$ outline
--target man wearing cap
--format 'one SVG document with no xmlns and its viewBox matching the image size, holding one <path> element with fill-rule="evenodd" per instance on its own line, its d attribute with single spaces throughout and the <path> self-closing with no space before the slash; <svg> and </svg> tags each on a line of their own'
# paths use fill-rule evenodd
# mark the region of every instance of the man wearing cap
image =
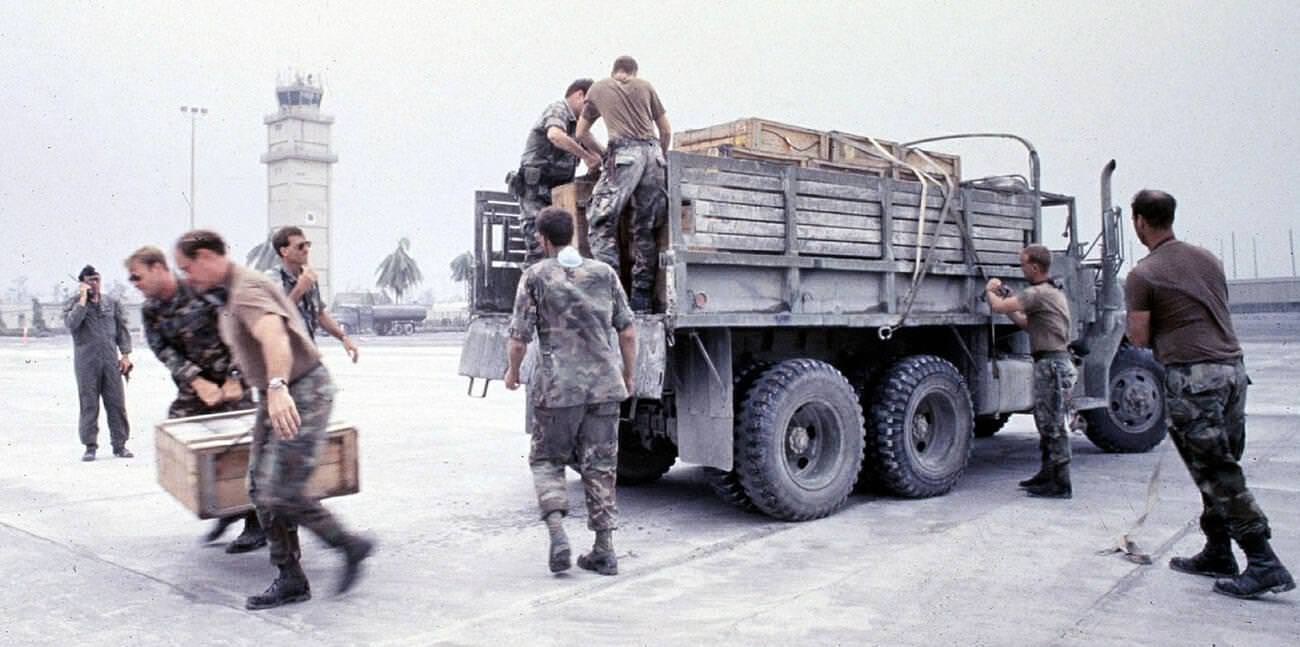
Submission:
<svg viewBox="0 0 1300 647">
<path fill-rule="evenodd" d="M 125 409 L 123 376 L 128 375 L 132 367 L 129 357 L 132 348 L 123 308 L 119 301 L 102 293 L 100 287 L 101 277 L 92 265 L 86 265 L 79 274 L 79 295 L 65 304 L 63 316 L 65 325 L 74 340 L 74 362 L 80 406 L 79 431 L 81 443 L 86 447 L 82 461 L 95 461 L 97 449 L 99 406 L 101 397 L 107 412 L 108 425 L 114 455 L 123 458 L 134 457 L 125 445 L 129 437 L 129 425 Z"/>
</svg>

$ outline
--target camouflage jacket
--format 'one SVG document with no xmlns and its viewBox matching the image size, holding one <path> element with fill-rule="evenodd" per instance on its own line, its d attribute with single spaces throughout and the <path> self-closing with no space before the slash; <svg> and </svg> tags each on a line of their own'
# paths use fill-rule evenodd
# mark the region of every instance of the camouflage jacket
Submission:
<svg viewBox="0 0 1300 647">
<path fill-rule="evenodd" d="M 553 408 L 622 401 L 629 396 L 623 380 L 623 364 L 617 333 L 632 325 L 633 320 L 626 296 L 614 271 L 605 263 L 580 257 L 569 247 L 561 253 L 567 265 L 556 258 L 548 258 L 529 267 L 520 279 L 510 330 L 511 338 L 528 343 L 536 330 L 538 345 L 538 358 L 529 383 L 530 405 Z"/>
<path fill-rule="evenodd" d="M 528 133 L 524 152 L 521 157 L 520 168 L 537 167 L 539 171 L 536 182 L 532 182 L 525 171 L 524 181 L 529 184 L 539 184 L 550 187 L 572 181 L 579 161 L 576 156 L 553 145 L 547 136 L 547 131 L 552 127 L 558 127 L 571 137 L 576 131 L 577 118 L 563 99 L 548 105 Z"/>
<path fill-rule="evenodd" d="M 152 351 L 167 368 L 176 384 L 183 390 L 191 388 L 190 384 L 195 377 L 202 377 L 217 384 L 224 383 L 234 367 L 231 353 L 222 340 L 219 333 L 220 309 L 224 301 L 224 289 L 219 287 L 201 294 L 178 280 L 176 293 L 167 302 L 153 297 L 146 300 L 141 311 L 146 339 Z"/>
</svg>

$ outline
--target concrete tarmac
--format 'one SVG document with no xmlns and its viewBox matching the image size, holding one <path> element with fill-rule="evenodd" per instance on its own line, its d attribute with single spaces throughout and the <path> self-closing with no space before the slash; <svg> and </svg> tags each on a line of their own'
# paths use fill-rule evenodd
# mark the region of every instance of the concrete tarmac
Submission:
<svg viewBox="0 0 1300 647">
<path fill-rule="evenodd" d="M 152 434 L 174 392 L 169 377 L 141 342 L 128 395 L 135 459 L 112 459 L 103 424 L 100 460 L 80 463 L 70 339 L 0 340 L 0 576 L 0 645 L 681 645 L 705 643 L 747 645 L 1300 645 L 1300 591 L 1249 603 L 1210 593 L 1211 580 L 1170 571 L 1168 557 L 1199 551 L 1199 495 L 1169 442 L 1144 455 L 1104 455 L 1081 436 L 1073 437 L 1075 498 L 1070 501 L 1027 499 L 1015 485 L 1037 469 L 1037 439 L 1030 416 L 1016 416 L 1000 434 L 976 443 L 972 464 L 952 494 L 922 501 L 856 494 L 839 514 L 813 523 L 782 523 L 734 509 L 714 498 L 699 467 L 679 464 L 658 484 L 618 491 L 623 526 L 615 536 L 622 574 L 608 578 L 578 570 L 556 577 L 546 570 L 546 532 L 537 519 L 522 425 L 523 399 L 494 382 L 486 400 L 466 397 L 466 380 L 457 376 L 458 340 L 447 335 L 361 340 L 361 362 L 352 366 L 332 339 L 325 342 L 326 362 L 341 388 L 334 417 L 354 422 L 361 430 L 361 494 L 326 501 L 348 524 L 376 536 L 380 544 L 359 586 L 343 598 L 331 596 L 340 558 L 304 532 L 304 561 L 316 597 L 309 602 L 255 613 L 243 609 L 244 597 L 263 590 L 275 575 L 264 551 L 228 556 L 223 543 L 200 545 L 207 527 L 157 485 Z M 1273 523 L 1277 553 L 1300 572 L 1300 346 L 1291 335 L 1268 334 L 1245 344 L 1253 385 L 1245 465 L 1250 485 Z M 588 546 L 580 484 L 571 472 L 569 532 L 577 550 Z M 1143 566 L 1112 550 L 1126 534 L 1155 561 Z M 1147 502 L 1148 481 L 1158 467 L 1155 504 L 1144 524 L 1134 525 Z"/>
</svg>

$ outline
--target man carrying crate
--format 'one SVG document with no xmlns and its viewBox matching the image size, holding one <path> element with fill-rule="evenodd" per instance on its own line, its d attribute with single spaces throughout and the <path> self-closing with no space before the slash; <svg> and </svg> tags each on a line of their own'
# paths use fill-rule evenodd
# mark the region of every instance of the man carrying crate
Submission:
<svg viewBox="0 0 1300 647">
<path fill-rule="evenodd" d="M 201 294 L 179 279 L 169 270 L 163 250 L 153 246 L 145 246 L 135 251 L 125 262 L 130 281 L 146 298 L 142 311 L 143 327 L 149 347 L 171 374 L 178 389 L 177 396 L 168 409 L 168 418 L 172 419 L 255 408 L 250 392 L 245 390 L 232 360 L 230 351 L 222 341 L 218 329 L 219 311 L 222 298 L 218 288 Z M 253 510 L 246 513 L 221 518 L 205 539 L 213 542 L 234 522 L 244 519 L 244 528 L 240 535 L 225 548 L 227 553 L 244 553 L 267 545 L 266 536 Z"/>
<path fill-rule="evenodd" d="M 220 322 L 221 335 L 250 384 L 266 393 L 259 404 L 250 451 L 249 493 L 268 536 L 272 563 L 279 569 L 279 575 L 264 593 L 247 598 L 246 608 L 257 610 L 308 600 L 311 596 L 309 583 L 301 567 L 297 526 L 305 526 L 331 547 L 343 552 L 345 563 L 336 591 L 341 594 L 352 587 L 361 573 L 361 564 L 373 550 L 373 542 L 346 530 L 337 519 L 306 491 L 316 466 L 327 431 L 335 388 L 300 317 L 284 292 L 266 276 L 227 260 L 225 242 L 215 231 L 195 230 L 182 235 L 174 249 L 178 269 L 187 274 L 197 290 L 223 286 L 227 292 Z"/>
</svg>

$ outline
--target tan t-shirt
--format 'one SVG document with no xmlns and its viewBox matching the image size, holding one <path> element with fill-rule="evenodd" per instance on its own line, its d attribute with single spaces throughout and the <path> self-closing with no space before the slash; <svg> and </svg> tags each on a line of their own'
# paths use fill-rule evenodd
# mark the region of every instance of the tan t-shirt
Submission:
<svg viewBox="0 0 1300 647">
<path fill-rule="evenodd" d="M 233 263 L 226 281 L 227 301 L 222 309 L 219 328 L 222 339 L 231 350 L 237 364 L 242 370 L 248 383 L 257 388 L 266 388 L 269 378 L 262 346 L 252 333 L 254 325 L 266 314 L 276 315 L 283 319 L 288 334 L 292 359 L 289 380 L 294 381 L 320 364 L 320 355 L 306 329 L 297 308 L 291 303 L 279 285 L 260 273 Z"/>
<path fill-rule="evenodd" d="M 655 121 L 666 112 L 650 82 L 634 77 L 622 81 L 610 77 L 594 83 L 588 91 L 582 115 L 590 122 L 594 122 L 603 116 L 610 141 L 621 139 L 657 140 Z"/>
<path fill-rule="evenodd" d="M 1150 333 L 1156 359 L 1163 364 L 1212 362 L 1227 362 L 1243 356 L 1230 318 L 1226 280 L 1220 261 L 1207 250 L 1175 239 L 1171 239 L 1159 245 L 1137 264 L 1126 279 L 1126 299 L 1129 311 L 1150 311 Z"/>
<path fill-rule="evenodd" d="M 1030 337 L 1031 351 L 1035 353 L 1066 351 L 1070 340 L 1071 324 L 1071 317 L 1067 300 L 1063 292 L 1050 283 L 1040 283 L 1027 288 L 1016 296 L 1028 320 L 1027 331 Z"/>
</svg>

